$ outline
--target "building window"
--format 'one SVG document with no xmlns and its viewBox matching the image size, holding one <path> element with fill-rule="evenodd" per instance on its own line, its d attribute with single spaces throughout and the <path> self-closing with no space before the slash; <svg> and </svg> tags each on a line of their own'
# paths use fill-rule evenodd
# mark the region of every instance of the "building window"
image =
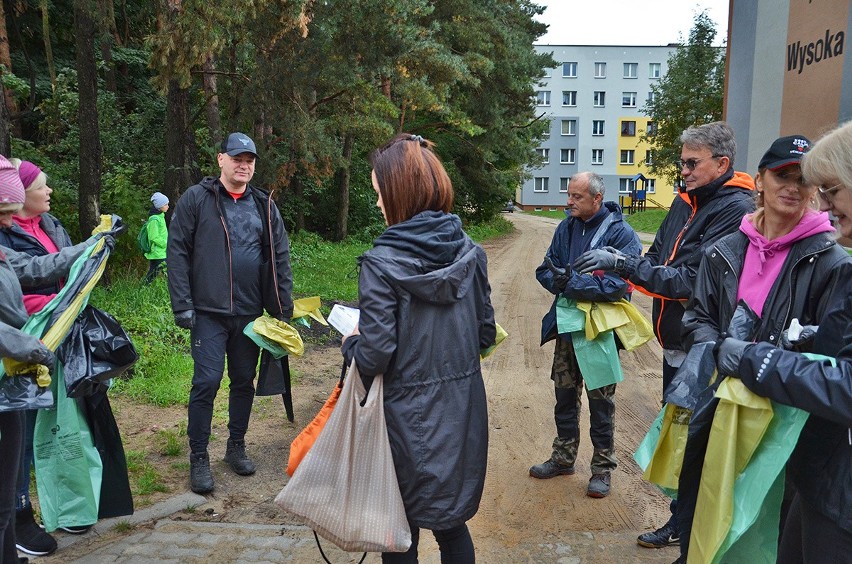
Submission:
<svg viewBox="0 0 852 564">
<path fill-rule="evenodd" d="M 636 136 L 636 121 L 628 121 L 626 120 L 621 122 L 621 136 Z"/>
<path fill-rule="evenodd" d="M 548 192 L 549 186 L 549 177 L 534 177 L 534 192 Z"/>
<path fill-rule="evenodd" d="M 661 63 L 649 63 L 649 78 L 653 79 L 657 79 L 661 78 Z"/>
<path fill-rule="evenodd" d="M 552 76 L 552 70 L 554 70 L 550 68 L 546 68 L 544 69 L 543 70 L 543 74 L 545 78 L 551 78 Z"/>
<path fill-rule="evenodd" d="M 622 107 L 636 107 L 636 98 L 637 92 L 623 92 L 622 97 Z"/>
<path fill-rule="evenodd" d="M 561 135 L 566 136 L 571 136 L 576 135 L 576 120 L 561 120 Z"/>
<path fill-rule="evenodd" d="M 638 78 L 638 63 L 623 63 L 623 78 L 628 78 L 633 79 Z"/>
<path fill-rule="evenodd" d="M 634 165 L 634 156 L 635 150 L 621 150 L 620 155 L 620 164 L 625 165 Z"/>
<path fill-rule="evenodd" d="M 605 107 L 605 91 L 594 91 L 594 107 Z"/>
<path fill-rule="evenodd" d="M 539 106 L 550 106 L 550 91 L 536 91 L 536 104 Z"/>
<path fill-rule="evenodd" d="M 594 78 L 606 78 L 606 62 L 594 62 Z"/>
<path fill-rule="evenodd" d="M 568 193 L 569 179 L 568 177 L 561 177 L 560 180 L 560 184 L 559 191 L 563 193 Z"/>
<path fill-rule="evenodd" d="M 652 103 L 656 100 L 656 96 L 654 92 L 653 91 L 649 91 L 647 98 L 647 103 Z"/>
<path fill-rule="evenodd" d="M 646 131 L 647 135 L 652 136 L 656 134 L 657 132 L 657 124 L 653 121 L 648 121 L 647 124 Z"/>
<path fill-rule="evenodd" d="M 548 164 L 549 162 L 549 148 L 538 148 L 536 150 L 539 155 L 540 159 L 541 157 L 542 164 Z"/>
<path fill-rule="evenodd" d="M 596 165 L 602 165 L 603 161 L 604 149 L 592 149 L 591 164 Z"/>
<path fill-rule="evenodd" d="M 655 179 L 646 179 L 645 186 L 646 191 L 651 194 L 655 193 Z"/>
<path fill-rule="evenodd" d="M 653 151 L 651 150 L 646 150 L 645 155 L 645 165 L 649 166 L 653 165 Z"/>
<path fill-rule="evenodd" d="M 577 78 L 577 62 L 563 62 L 562 67 L 562 76 L 568 78 Z"/>
<path fill-rule="evenodd" d="M 605 121 L 603 120 L 593 120 L 593 128 L 592 135 L 596 136 L 600 136 L 604 135 Z"/>
<path fill-rule="evenodd" d="M 635 188 L 635 181 L 631 178 L 619 178 L 619 193 L 631 193 Z"/>
<path fill-rule="evenodd" d="M 562 106 L 576 106 L 577 92 L 575 91 L 562 91 Z"/>
<path fill-rule="evenodd" d="M 564 148 L 560 150 L 560 164 L 575 164 L 575 149 L 571 148 Z"/>
</svg>

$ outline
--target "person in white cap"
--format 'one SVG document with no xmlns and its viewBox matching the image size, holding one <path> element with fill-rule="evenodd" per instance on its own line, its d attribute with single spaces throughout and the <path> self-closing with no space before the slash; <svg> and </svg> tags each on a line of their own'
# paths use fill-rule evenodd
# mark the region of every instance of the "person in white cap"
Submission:
<svg viewBox="0 0 852 564">
<path fill-rule="evenodd" d="M 169 198 L 160 192 L 155 192 L 151 197 L 152 206 L 149 212 L 149 219 L 143 227 L 146 231 L 148 246 L 148 250 L 144 252 L 144 256 L 149 260 L 149 269 L 144 280 L 145 285 L 151 284 L 158 272 L 166 266 L 168 231 L 165 215 L 169 208 Z"/>
</svg>

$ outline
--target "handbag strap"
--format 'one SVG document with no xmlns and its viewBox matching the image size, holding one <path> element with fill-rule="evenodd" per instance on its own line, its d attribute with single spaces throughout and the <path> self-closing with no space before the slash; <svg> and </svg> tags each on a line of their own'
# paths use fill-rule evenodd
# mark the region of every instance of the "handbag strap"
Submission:
<svg viewBox="0 0 852 564">
<path fill-rule="evenodd" d="M 332 564 L 328 559 L 323 550 L 318 536 L 314 529 L 313 532 L 317 546 L 322 557 L 324 561 L 328 564 Z M 367 556 L 367 552 L 364 552 L 361 559 L 358 562 L 358 564 L 362 564 Z"/>
</svg>

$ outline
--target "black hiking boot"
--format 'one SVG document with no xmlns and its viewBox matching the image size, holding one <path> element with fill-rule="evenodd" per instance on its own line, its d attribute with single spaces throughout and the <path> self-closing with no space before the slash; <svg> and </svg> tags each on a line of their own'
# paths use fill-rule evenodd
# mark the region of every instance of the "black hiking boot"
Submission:
<svg viewBox="0 0 852 564">
<path fill-rule="evenodd" d="M 547 479 L 562 475 L 571 475 L 575 473 L 574 465 L 569 466 L 558 463 L 551 458 L 544 462 L 530 467 L 529 472 L 530 476 L 540 479 Z"/>
<path fill-rule="evenodd" d="M 607 496 L 610 492 L 611 477 L 609 472 L 595 473 L 591 478 L 587 490 L 587 496 L 594 498 L 602 498 Z"/>
<path fill-rule="evenodd" d="M 237 474 L 243 476 L 255 474 L 255 465 L 247 456 L 245 450 L 245 445 L 244 441 L 234 441 L 228 438 L 224 460 L 232 469 Z"/>
<path fill-rule="evenodd" d="M 214 483 L 210 467 L 209 456 L 205 451 L 204 453 L 190 453 L 190 473 L 191 489 L 194 493 L 203 494 L 211 492 L 214 488 Z"/>
</svg>

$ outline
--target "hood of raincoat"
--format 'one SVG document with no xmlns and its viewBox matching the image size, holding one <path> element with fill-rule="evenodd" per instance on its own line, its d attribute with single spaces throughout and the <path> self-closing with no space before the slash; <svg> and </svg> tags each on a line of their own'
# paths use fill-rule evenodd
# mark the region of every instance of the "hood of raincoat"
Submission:
<svg viewBox="0 0 852 564">
<path fill-rule="evenodd" d="M 457 215 L 434 211 L 424 211 L 405 221 L 390 227 L 375 240 L 373 249 L 362 255 L 361 261 L 377 261 L 383 273 L 391 278 L 396 284 L 421 300 L 432 303 L 445 304 L 453 303 L 463 298 L 472 287 L 473 279 L 471 274 L 476 267 L 477 247 L 463 231 L 461 221 Z"/>
</svg>

